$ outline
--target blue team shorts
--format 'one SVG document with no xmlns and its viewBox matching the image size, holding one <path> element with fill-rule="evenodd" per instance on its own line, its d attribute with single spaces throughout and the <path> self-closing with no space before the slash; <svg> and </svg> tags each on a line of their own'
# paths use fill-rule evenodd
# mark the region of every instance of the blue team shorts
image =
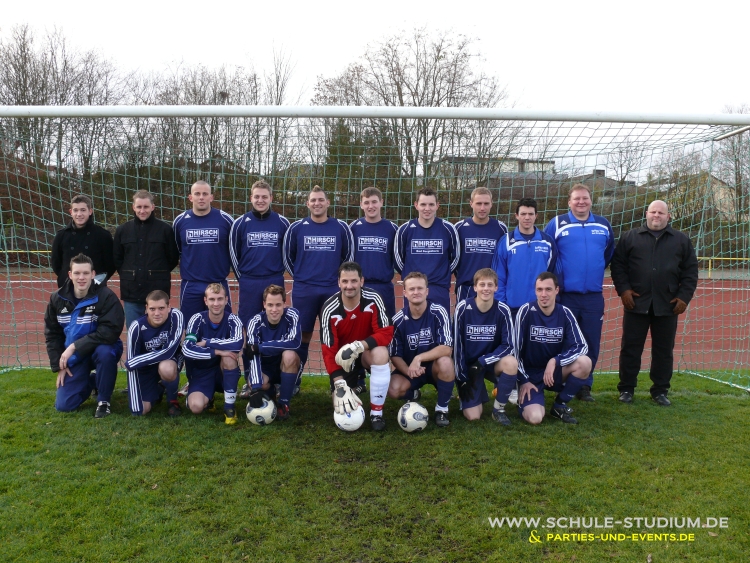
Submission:
<svg viewBox="0 0 750 563">
<path fill-rule="evenodd" d="M 544 406 L 545 404 L 544 391 L 547 390 L 559 393 L 564 388 L 564 384 L 562 370 L 562 366 L 558 365 L 554 372 L 554 382 L 553 386 L 549 387 L 544 384 L 543 379 L 544 369 L 538 370 L 527 370 L 528 375 L 538 390 L 532 389 L 530 398 L 522 405 L 520 401 L 520 390 L 521 384 L 519 378 L 519 414 L 522 414 L 524 407 L 533 404 Z"/>
<path fill-rule="evenodd" d="M 131 413 L 136 414 L 142 414 L 142 402 L 146 402 L 153 403 L 161 399 L 165 390 L 163 386 L 159 385 L 160 379 L 157 363 L 152 365 L 144 366 L 128 373 L 128 380 L 129 402 Z M 182 353 L 178 351 L 171 360 L 177 364 L 178 374 L 182 367 L 184 359 Z"/>
<path fill-rule="evenodd" d="M 489 401 L 489 396 L 486 389 L 485 380 L 492 382 L 494 387 L 496 383 L 497 377 L 494 372 L 495 364 L 492 364 L 485 367 L 485 370 L 482 377 L 477 377 L 472 383 L 472 396 L 470 400 L 464 402 L 459 399 L 460 410 L 474 407 L 485 403 Z"/>
<path fill-rule="evenodd" d="M 339 286 L 331 286 L 323 287 L 295 282 L 293 286 L 292 299 L 294 308 L 299 311 L 300 325 L 301 332 L 312 332 L 315 327 L 316 320 L 325 301 L 333 295 L 339 292 Z"/>
<path fill-rule="evenodd" d="M 397 370 L 392 373 L 400 375 L 409 380 L 411 385 L 410 389 L 412 390 L 419 389 L 425 385 L 428 384 L 436 386 L 432 371 L 433 365 L 433 360 L 428 362 L 423 362 L 421 366 L 425 368 L 425 373 L 419 377 L 411 379 L 406 375 Z"/>
<path fill-rule="evenodd" d="M 218 357 L 210 360 L 196 360 L 186 359 L 186 373 L 189 384 L 189 391 L 188 395 L 194 392 L 200 392 L 211 400 L 216 392 L 223 392 L 223 373 L 221 369 L 221 358 Z"/>
<path fill-rule="evenodd" d="M 392 282 L 384 283 L 369 283 L 365 278 L 365 287 L 374 290 L 382 299 L 384 303 L 386 313 L 389 319 L 392 319 L 396 312 L 394 284 Z"/>
<path fill-rule="evenodd" d="M 241 277 L 239 281 L 239 302 L 238 315 L 245 327 L 251 318 L 255 315 L 263 311 L 263 293 L 268 286 L 273 284 L 285 287 L 283 274 L 272 278 L 257 279 Z"/>
</svg>

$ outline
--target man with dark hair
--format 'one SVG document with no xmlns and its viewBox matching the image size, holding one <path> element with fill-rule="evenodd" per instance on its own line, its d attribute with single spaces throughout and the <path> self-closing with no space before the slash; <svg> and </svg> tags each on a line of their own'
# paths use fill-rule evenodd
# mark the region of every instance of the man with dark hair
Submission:
<svg viewBox="0 0 750 563">
<path fill-rule="evenodd" d="M 106 281 L 114 274 L 115 270 L 113 259 L 113 240 L 110 232 L 94 223 L 92 202 L 88 196 L 80 194 L 71 199 L 70 213 L 72 220 L 70 224 L 56 234 L 53 240 L 50 258 L 50 264 L 57 277 L 57 286 L 61 288 L 68 279 L 68 269 L 71 259 L 79 254 L 83 254 L 91 258 L 94 270 L 98 273 L 98 279 L 102 285 L 106 285 Z"/>
<path fill-rule="evenodd" d="M 431 300 L 443 306 L 447 312 L 451 310 L 450 294 L 451 276 L 456 269 L 461 255 L 459 238 L 454 226 L 446 220 L 437 218 L 438 203 L 437 194 L 432 188 L 422 188 L 417 194 L 415 205 L 419 217 L 399 226 L 395 241 L 395 265 L 403 280 L 411 271 L 420 271 L 427 275 L 431 290 Z"/>
<path fill-rule="evenodd" d="M 535 283 L 536 299 L 523 305 L 518 311 L 515 327 L 516 334 L 515 338 L 518 362 L 519 396 L 518 400 L 519 410 L 524 420 L 534 425 L 541 423 L 545 415 L 544 389 L 558 392 L 550 415 L 568 424 L 577 424 L 577 420 L 571 416 L 572 410 L 566 405 L 578 392 L 585 382 L 591 370 L 591 361 L 587 354 L 587 344 L 574 315 L 567 307 L 556 303 L 559 287 L 556 275 L 551 272 L 543 272 L 537 276 Z"/>
<path fill-rule="evenodd" d="M 698 264 L 695 251 L 689 238 L 669 225 L 670 216 L 668 206 L 664 201 L 656 200 L 649 205 L 646 215 L 646 224 L 625 233 L 618 242 L 611 266 L 612 279 L 624 306 L 622 342 L 619 367 L 620 379 L 618 386 L 621 403 L 632 403 L 646 338 L 650 330 L 652 342 L 650 376 L 653 383 L 650 391 L 652 399 L 660 406 L 668 406 L 672 403 L 667 397 L 673 370 L 673 352 L 679 315 L 684 313 L 694 294 L 698 281 Z"/>
<path fill-rule="evenodd" d="M 159 290 L 167 294 L 168 298 L 171 292 L 171 273 L 179 261 L 179 253 L 171 225 L 155 217 L 153 196 L 148 191 L 140 190 L 133 195 L 133 206 L 134 218 L 119 226 L 115 232 L 113 250 L 114 264 L 119 273 L 120 281 L 120 296 L 123 301 L 127 328 L 137 319 L 145 314 L 146 298 L 149 293 Z"/>
<path fill-rule="evenodd" d="M 520 307 L 534 298 L 534 281 L 539 273 L 546 271 L 554 272 L 557 258 L 557 252 L 555 243 L 551 236 L 540 230 L 535 225 L 537 214 L 537 202 L 531 198 L 523 198 L 517 203 L 515 216 L 519 224 L 514 231 L 505 235 L 498 244 L 491 268 L 498 274 L 498 288 L 495 297 L 509 307 L 514 316 Z"/>
<path fill-rule="evenodd" d="M 248 367 L 250 391 L 248 395 L 249 404 L 256 408 L 262 406 L 263 394 L 278 384 L 279 392 L 277 401 L 277 418 L 284 421 L 290 417 L 290 404 L 299 368 L 300 360 L 297 351 L 301 344 L 301 333 L 299 325 L 299 313 L 295 308 L 284 308 L 286 294 L 283 286 L 271 284 L 262 293 L 263 311 L 252 317 L 247 325 L 247 342 L 245 347 L 249 363 Z"/>
<path fill-rule="evenodd" d="M 99 419 L 110 415 L 110 403 L 116 380 L 118 363 L 122 354 L 123 347 L 120 338 L 124 320 L 122 305 L 116 295 L 106 287 L 94 282 L 95 273 L 92 260 L 87 256 L 80 254 L 70 260 L 69 279 L 59 290 L 51 295 L 44 317 L 46 345 L 51 369 L 57 376 L 56 382 L 57 388 L 55 407 L 59 412 L 76 410 L 91 393 L 93 389 L 97 390 L 97 406 L 94 416 Z M 92 369 L 96 370 L 96 374 L 91 374 Z"/>
<path fill-rule="evenodd" d="M 390 356 L 395 370 L 391 375 L 388 394 L 391 398 L 413 400 L 414 393 L 427 383 L 436 387 L 438 396 L 435 411 L 435 422 L 438 427 L 445 427 L 449 425 L 448 406 L 454 386 L 455 374 L 452 358 L 453 342 L 449 313 L 439 304 L 430 302 L 428 298 L 429 289 L 427 277 L 419 272 L 411 271 L 403 281 L 405 305 L 393 318 L 394 334 L 390 347 Z"/>
<path fill-rule="evenodd" d="M 346 262 L 338 268 L 338 284 L 341 291 L 327 299 L 322 308 L 320 329 L 322 354 L 326 369 L 330 377 L 334 410 L 340 414 L 352 413 L 363 403 L 352 388 L 356 385 L 360 366 L 371 371 L 370 383 L 371 424 L 374 431 L 384 431 L 383 409 L 390 381 L 390 373 L 388 347 L 393 337 L 393 327 L 386 313 L 382 298 L 375 292 L 365 287 L 361 269 L 355 262 Z"/>
<path fill-rule="evenodd" d="M 555 240 L 558 252 L 556 272 L 560 281 L 560 302 L 571 310 L 576 317 L 588 344 L 588 355 L 592 362 L 592 372 L 578 395 L 579 400 L 592 401 L 591 390 L 593 383 L 593 373 L 598 357 L 604 317 L 604 299 L 602 291 L 604 272 L 614 252 L 614 235 L 609 222 L 603 217 L 591 213 L 592 201 L 589 188 L 583 184 L 575 184 L 571 189 L 569 196 L 570 211 L 551 220 L 544 231 Z"/>
</svg>

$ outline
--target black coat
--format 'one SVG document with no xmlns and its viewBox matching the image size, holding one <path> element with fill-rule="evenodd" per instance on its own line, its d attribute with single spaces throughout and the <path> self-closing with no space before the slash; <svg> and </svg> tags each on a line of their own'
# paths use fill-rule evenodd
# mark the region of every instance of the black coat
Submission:
<svg viewBox="0 0 750 563">
<path fill-rule="evenodd" d="M 639 294 L 640 298 L 634 296 L 635 308 L 629 312 L 647 315 L 652 304 L 655 316 L 672 316 L 674 305 L 669 302 L 676 297 L 688 304 L 692 298 L 698 283 L 698 264 L 695 251 L 689 238 L 683 233 L 674 229 L 668 225 L 658 239 L 654 237 L 645 225 L 627 232 L 619 239 L 610 267 L 613 281 L 618 295 L 630 289 Z"/>
<path fill-rule="evenodd" d="M 153 290 L 163 290 L 170 296 L 171 282 L 171 272 L 179 262 L 179 253 L 171 225 L 154 217 L 154 213 L 144 222 L 136 217 L 118 227 L 114 237 L 114 263 L 120 277 L 120 292 L 122 300 L 140 303 L 145 303 L 146 296 Z"/>
<path fill-rule="evenodd" d="M 112 258 L 113 240 L 111 233 L 107 230 L 95 224 L 92 215 L 82 229 L 77 229 L 72 221 L 69 225 L 56 234 L 53 241 L 50 259 L 50 264 L 57 277 L 58 288 L 62 286 L 68 278 L 68 273 L 70 269 L 70 260 L 81 253 L 91 258 L 97 275 L 106 273 L 108 280 L 115 272 L 115 266 Z"/>
</svg>

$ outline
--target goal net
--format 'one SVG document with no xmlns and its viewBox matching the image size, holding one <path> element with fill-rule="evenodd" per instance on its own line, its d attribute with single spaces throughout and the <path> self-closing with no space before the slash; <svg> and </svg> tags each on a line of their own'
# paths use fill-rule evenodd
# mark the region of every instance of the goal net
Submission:
<svg viewBox="0 0 750 563">
<path fill-rule="evenodd" d="M 206 117 L 116 117 L 65 117 L 65 113 L 44 117 L 0 118 L 0 250 L 3 296 L 0 306 L 0 367 L 48 366 L 43 333 L 43 310 L 56 285 L 48 264 L 53 235 L 70 222 L 69 201 L 80 192 L 93 198 L 95 221 L 111 231 L 132 217 L 132 195 L 143 188 L 156 197 L 157 216 L 168 222 L 191 205 L 186 198 L 192 183 L 201 178 L 213 185 L 216 205 L 236 218 L 249 209 L 250 186 L 262 177 L 274 188 L 274 209 L 292 221 L 307 215 L 306 196 L 313 185 L 321 185 L 330 196 L 330 214 L 349 222 L 359 217 L 359 194 L 364 187 L 377 186 L 385 195 L 384 216 L 399 224 L 415 216 L 414 193 L 425 185 L 439 190 L 439 215 L 453 222 L 470 215 L 469 194 L 478 185 L 490 188 L 495 202 L 494 214 L 512 228 L 516 223 L 512 210 L 521 197 L 535 197 L 539 207 L 538 227 L 568 209 L 568 191 L 576 182 L 588 185 L 594 197 L 593 211 L 608 218 L 617 235 L 643 223 L 646 204 L 657 198 L 669 202 L 673 226 L 689 234 L 700 260 L 700 281 L 694 300 L 680 321 L 675 356 L 675 368 L 750 389 L 750 290 L 748 285 L 750 190 L 750 134 L 730 125 L 585 120 L 499 119 L 464 119 L 422 114 L 393 118 L 375 108 L 358 116 L 322 117 L 331 108 L 308 108 L 308 117 L 284 117 L 284 113 L 221 117 L 222 107 L 203 106 Z M 607 273 L 605 281 L 606 314 L 598 371 L 617 371 L 622 308 Z M 324 367 L 313 344 L 306 373 L 321 373 Z M 173 305 L 179 278 L 174 272 Z M 647 369 L 651 358 L 645 353 L 642 366 Z M 109 285 L 119 291 L 117 275 Z M 231 284 L 236 311 L 236 284 Z"/>
</svg>

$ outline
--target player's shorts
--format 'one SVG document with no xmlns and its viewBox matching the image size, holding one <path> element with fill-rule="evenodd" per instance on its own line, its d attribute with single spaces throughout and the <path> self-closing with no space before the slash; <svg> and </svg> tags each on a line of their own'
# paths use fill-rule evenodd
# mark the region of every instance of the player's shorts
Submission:
<svg viewBox="0 0 750 563">
<path fill-rule="evenodd" d="M 518 404 L 519 414 L 522 414 L 525 407 L 533 404 L 545 406 L 544 390 L 559 392 L 564 388 L 564 384 L 562 370 L 562 366 L 557 365 L 555 369 L 554 374 L 554 384 L 550 387 L 546 386 L 543 381 L 544 369 L 538 370 L 526 370 L 530 377 L 530 381 L 534 382 L 538 381 L 540 383 L 534 383 L 537 389 L 531 389 L 531 397 L 521 404 L 521 399 L 520 386 L 521 384 L 519 379 L 519 402 Z"/>
<path fill-rule="evenodd" d="M 406 375 L 397 370 L 394 370 L 393 374 L 397 374 L 403 377 L 409 381 L 411 386 L 409 390 L 414 390 L 422 388 L 424 385 L 429 384 L 437 387 L 433 375 L 433 360 L 428 362 L 423 362 L 422 366 L 425 370 L 424 374 L 416 378 L 411 379 Z"/>
<path fill-rule="evenodd" d="M 339 292 L 339 286 L 327 286 L 323 287 L 295 282 L 293 286 L 292 298 L 294 307 L 299 311 L 300 325 L 301 332 L 313 332 L 316 320 L 325 301 L 333 295 Z"/>
<path fill-rule="evenodd" d="M 436 285 L 429 285 L 429 292 L 428 297 L 430 301 L 437 303 L 443 306 L 450 315 L 451 310 L 450 291 L 448 287 L 444 287 Z"/>
<path fill-rule="evenodd" d="M 203 282 L 182 280 L 180 292 L 180 309 L 187 325 L 191 317 L 197 313 L 207 310 L 204 299 L 206 287 L 210 284 L 207 282 Z M 227 280 L 222 280 L 215 283 L 220 283 L 224 286 L 228 299 L 227 304 L 225 308 L 228 314 L 232 312 L 231 303 L 231 297 L 229 291 Z"/>
<path fill-rule="evenodd" d="M 365 287 L 374 290 L 382 299 L 384 303 L 386 313 L 389 319 L 392 319 L 396 312 L 395 301 L 395 291 L 393 282 L 383 283 L 369 283 L 365 278 Z"/>
<path fill-rule="evenodd" d="M 268 377 L 271 385 L 280 384 L 281 382 L 281 366 L 282 354 L 271 356 L 261 356 L 261 372 Z"/>
<path fill-rule="evenodd" d="M 283 274 L 276 277 L 259 279 L 248 278 L 243 276 L 239 281 L 239 298 L 238 315 L 242 322 L 243 326 L 246 326 L 250 319 L 255 315 L 263 311 L 263 293 L 268 286 L 273 284 L 285 287 Z"/>
<path fill-rule="evenodd" d="M 128 372 L 128 380 L 129 406 L 132 414 L 137 415 L 141 415 L 143 411 L 143 402 L 154 403 L 161 399 L 166 389 L 159 383 L 161 379 L 158 372 L 158 363 L 151 365 L 142 367 Z M 176 362 L 178 374 L 182 367 L 184 358 L 181 352 L 178 352 L 170 361 Z"/>
<path fill-rule="evenodd" d="M 210 360 L 196 360 L 186 359 L 186 372 L 189 384 L 189 395 L 195 392 L 200 392 L 211 400 L 216 392 L 223 392 L 223 373 L 221 369 L 221 358 L 218 357 Z"/>
<path fill-rule="evenodd" d="M 486 366 L 482 377 L 476 377 L 471 386 L 472 395 L 470 399 L 465 402 L 459 398 L 459 409 L 461 410 L 470 408 L 481 405 L 489 401 L 489 396 L 486 389 L 485 380 L 487 380 L 496 385 L 497 377 L 494 372 L 495 364 Z"/>
<path fill-rule="evenodd" d="M 455 285 L 456 303 L 476 296 L 476 292 L 474 290 L 473 284 L 464 284 L 460 285 Z"/>
</svg>

